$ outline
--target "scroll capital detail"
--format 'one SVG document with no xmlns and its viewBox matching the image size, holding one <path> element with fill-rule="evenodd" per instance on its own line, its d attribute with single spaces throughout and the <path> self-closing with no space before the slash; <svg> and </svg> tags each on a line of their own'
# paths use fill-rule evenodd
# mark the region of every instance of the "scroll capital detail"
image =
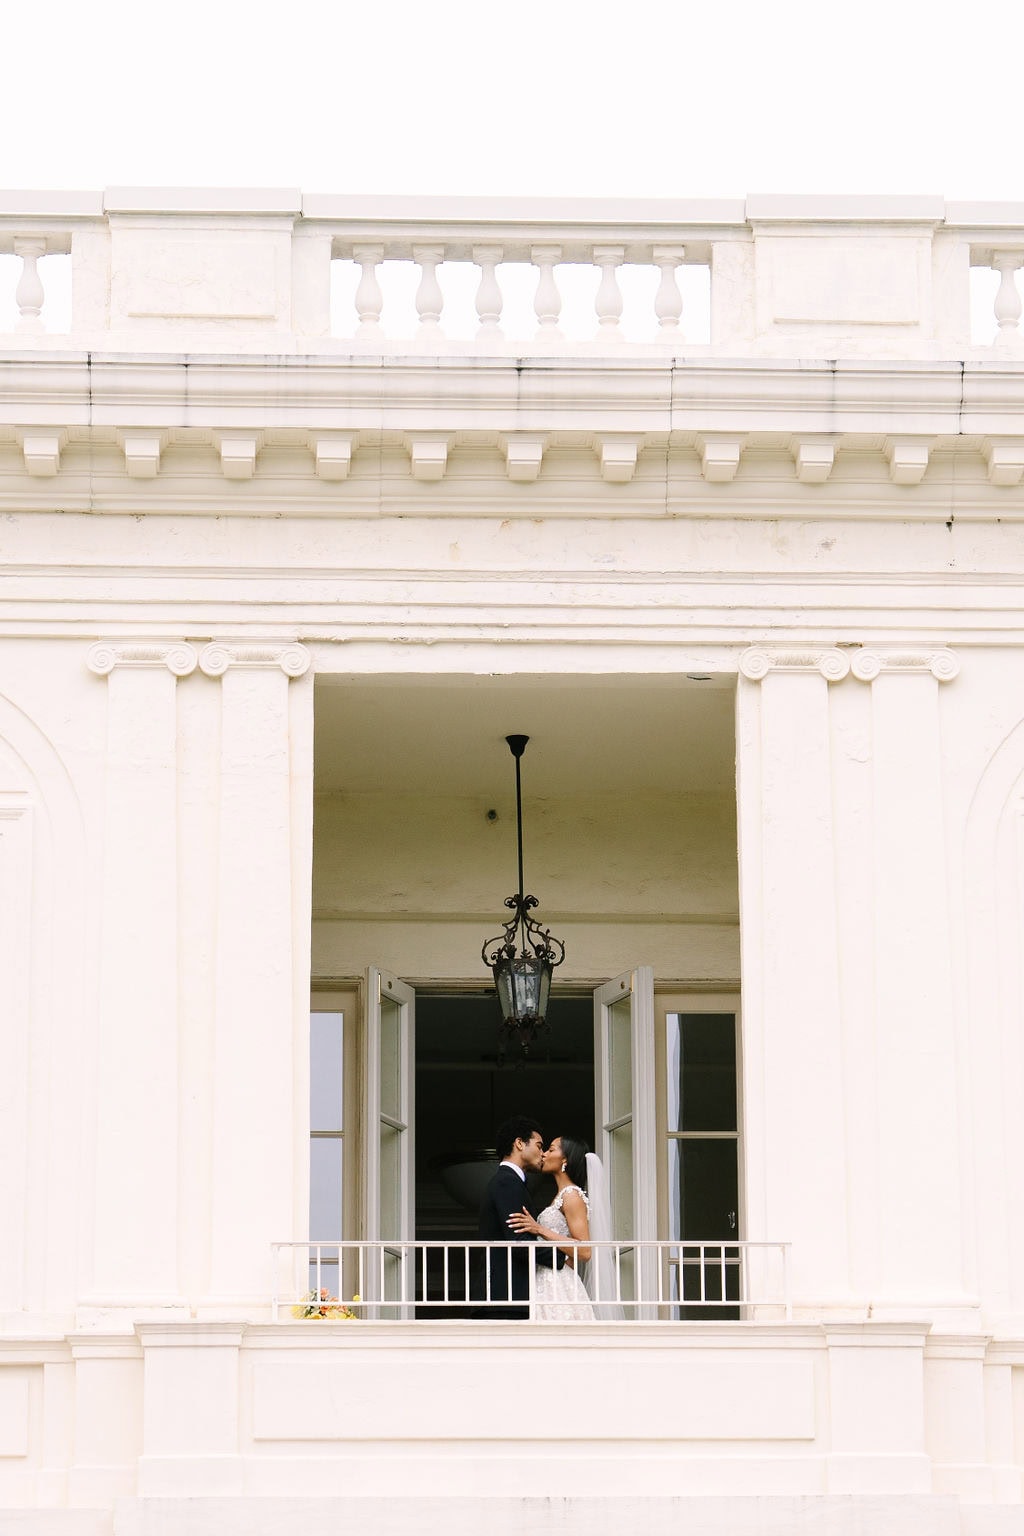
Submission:
<svg viewBox="0 0 1024 1536">
<path fill-rule="evenodd" d="M 958 676 L 960 669 L 959 658 L 948 648 L 891 651 L 866 648 L 854 654 L 851 665 L 853 676 L 861 681 L 870 682 L 882 674 L 929 674 L 940 682 L 950 682 Z"/>
<path fill-rule="evenodd" d="M 92 672 L 99 676 L 107 676 L 117 668 L 152 669 L 166 668 L 177 677 L 186 677 L 195 670 L 198 660 L 196 648 L 184 641 L 162 642 L 134 642 L 100 641 L 90 647 L 87 657 L 87 665 Z"/>
<path fill-rule="evenodd" d="M 755 646 L 743 652 L 738 662 L 740 674 L 749 681 L 760 682 L 771 672 L 807 673 L 816 671 L 829 682 L 839 682 L 850 672 L 850 662 L 846 653 L 836 648 L 824 647 L 767 647 Z"/>
<path fill-rule="evenodd" d="M 255 669 L 280 669 L 290 678 L 296 678 L 307 672 L 312 660 L 309 650 L 299 643 L 269 643 L 259 644 L 220 642 L 212 642 L 204 648 L 199 658 L 199 667 L 208 677 L 221 677 L 232 667 Z"/>
</svg>

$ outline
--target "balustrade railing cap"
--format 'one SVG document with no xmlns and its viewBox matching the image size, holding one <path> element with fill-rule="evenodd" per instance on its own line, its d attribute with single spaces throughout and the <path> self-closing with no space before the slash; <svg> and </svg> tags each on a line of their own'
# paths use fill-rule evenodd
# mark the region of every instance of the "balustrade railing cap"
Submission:
<svg viewBox="0 0 1024 1536">
<path fill-rule="evenodd" d="M 195 213 L 236 215 L 245 214 L 271 214 L 296 215 L 302 212 L 302 194 L 297 188 L 164 188 L 108 187 L 103 194 L 103 209 L 108 213 L 188 214 Z"/>
<path fill-rule="evenodd" d="M 1003 202 L 957 201 L 948 203 L 946 210 L 946 222 L 953 226 L 984 228 L 988 229 L 1004 227 L 1019 230 L 1024 226 L 1024 202 Z"/>
<path fill-rule="evenodd" d="M 547 224 L 560 227 L 577 224 L 640 226 L 688 224 L 744 225 L 745 215 L 743 199 L 701 199 L 697 200 L 598 198 L 392 196 L 308 194 L 301 199 L 304 218 L 379 223 L 508 223 Z"/>
<path fill-rule="evenodd" d="M 98 191 L 22 190 L 0 190 L 0 217 L 11 216 L 29 216 L 35 218 L 102 218 L 104 209 L 104 194 Z"/>
<path fill-rule="evenodd" d="M 948 216 L 943 196 L 795 194 L 748 194 L 745 204 L 746 219 L 752 222 L 883 222 L 942 223 Z"/>
</svg>

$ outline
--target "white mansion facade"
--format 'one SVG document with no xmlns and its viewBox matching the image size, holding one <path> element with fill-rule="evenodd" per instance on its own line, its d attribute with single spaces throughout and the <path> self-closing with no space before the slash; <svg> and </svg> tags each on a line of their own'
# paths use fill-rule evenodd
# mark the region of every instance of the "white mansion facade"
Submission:
<svg viewBox="0 0 1024 1536">
<path fill-rule="evenodd" d="M 0 378 L 0 1529 L 35 1536 L 296 1536 L 511 1532 L 1007 1536 L 1024 1530 L 1024 355 L 1015 272 L 1024 262 L 1024 207 L 914 199 L 748 199 L 746 203 L 445 202 L 122 189 L 101 195 L 0 195 L 0 279 L 13 297 Z M 608 1161 L 636 1304 L 623 1322 L 507 1322 L 429 1302 L 410 1243 L 458 1245 L 473 1233 L 470 1182 L 500 1118 L 519 1108 L 593 1141 Z M 499 929 L 516 873 L 511 731 L 531 736 L 523 767 L 527 886 L 568 952 L 554 979 L 549 1050 L 500 1068 L 482 942 Z M 291 1308 L 317 1277 L 356 1317 L 296 1319 Z M 994 320 L 983 342 L 970 306 L 980 273 Z M 49 274 L 70 269 L 70 300 L 60 313 Z"/>
</svg>

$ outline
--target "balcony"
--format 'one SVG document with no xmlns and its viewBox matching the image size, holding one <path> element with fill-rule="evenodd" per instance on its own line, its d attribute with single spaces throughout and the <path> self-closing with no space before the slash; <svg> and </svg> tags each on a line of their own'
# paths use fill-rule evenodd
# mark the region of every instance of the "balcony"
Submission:
<svg viewBox="0 0 1024 1536">
<path fill-rule="evenodd" d="M 513 1264 L 520 1264 L 519 1279 L 533 1295 L 540 1244 L 422 1241 L 328 1242 L 293 1241 L 273 1244 L 274 1289 L 271 1320 L 278 1323 L 295 1317 L 318 1321 L 372 1321 L 451 1320 L 497 1321 L 513 1293 Z M 630 1240 L 587 1244 L 595 1257 L 600 1249 L 608 1256 L 588 1283 L 594 1306 L 593 1322 L 755 1319 L 760 1322 L 791 1321 L 788 1243 Z M 566 1242 L 562 1249 L 579 1248 L 580 1244 Z"/>
<path fill-rule="evenodd" d="M 65 510 L 398 516 L 493 512 L 502 516 L 707 515 L 724 496 L 731 516 L 806 516 L 802 497 L 823 495 L 872 516 L 886 484 L 916 489 L 915 516 L 999 517 L 1024 475 L 1020 382 L 1024 353 L 1017 273 L 1024 260 L 1024 204 L 947 204 L 936 198 L 749 198 L 744 202 L 574 202 L 340 198 L 277 192 L 112 190 L 103 195 L 6 193 L 0 197 L 0 328 L 7 361 L 0 399 L 0 505 L 46 509 L 58 475 Z"/>
</svg>

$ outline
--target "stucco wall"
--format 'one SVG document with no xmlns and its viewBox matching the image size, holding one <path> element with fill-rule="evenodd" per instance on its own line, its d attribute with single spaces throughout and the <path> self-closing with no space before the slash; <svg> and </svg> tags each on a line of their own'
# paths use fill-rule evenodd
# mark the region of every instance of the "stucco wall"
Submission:
<svg viewBox="0 0 1024 1536">
<path fill-rule="evenodd" d="M 662 979 L 739 979 L 735 790 L 727 784 L 717 796 L 636 795 L 626 783 L 618 795 L 531 799 L 527 808 L 528 851 L 526 887 L 540 898 L 539 917 L 567 942 L 567 958 L 556 979 L 604 979 L 637 963 L 652 964 Z M 332 794 L 317 796 L 314 819 L 314 978 L 360 975 L 371 962 L 419 979 L 488 979 L 479 957 L 483 940 L 498 931 L 507 914 L 501 903 L 516 885 L 515 810 L 503 802 L 498 821 L 488 821 L 490 802 L 480 799 Z"/>
</svg>

